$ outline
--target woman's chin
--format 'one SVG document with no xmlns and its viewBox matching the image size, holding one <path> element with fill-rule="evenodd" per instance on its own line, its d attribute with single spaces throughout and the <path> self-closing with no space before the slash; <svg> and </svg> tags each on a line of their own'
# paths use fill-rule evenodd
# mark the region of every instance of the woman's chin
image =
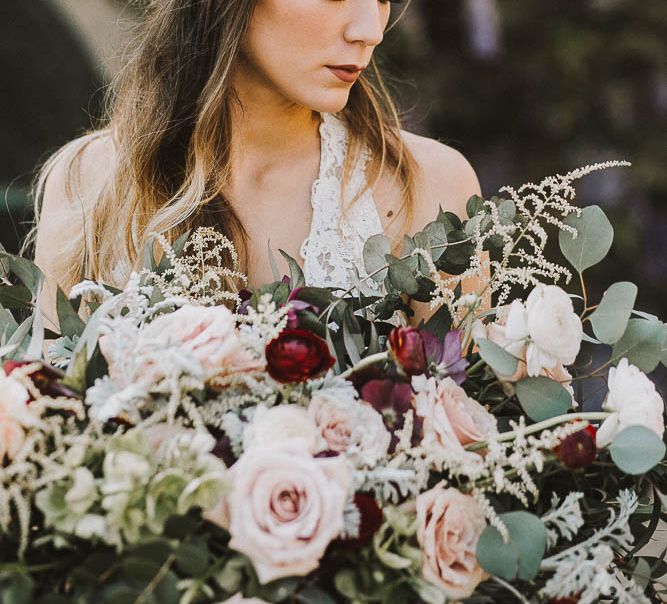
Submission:
<svg viewBox="0 0 667 604">
<path fill-rule="evenodd" d="M 309 106 L 315 111 L 322 113 L 336 113 L 344 109 L 348 102 L 350 90 L 349 88 L 336 90 L 329 90 L 310 101 Z"/>
</svg>

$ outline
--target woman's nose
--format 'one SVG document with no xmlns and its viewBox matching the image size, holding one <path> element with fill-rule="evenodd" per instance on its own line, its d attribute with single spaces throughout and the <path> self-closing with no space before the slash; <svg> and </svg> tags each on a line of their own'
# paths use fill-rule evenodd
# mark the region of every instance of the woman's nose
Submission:
<svg viewBox="0 0 667 604">
<path fill-rule="evenodd" d="M 376 46 L 383 40 L 384 28 L 384 21 L 382 13 L 380 9 L 380 3 L 375 0 L 362 0 L 350 3 L 352 10 L 352 16 L 345 30 L 345 38 L 347 42 L 353 43 L 362 42 L 367 46 Z"/>
</svg>

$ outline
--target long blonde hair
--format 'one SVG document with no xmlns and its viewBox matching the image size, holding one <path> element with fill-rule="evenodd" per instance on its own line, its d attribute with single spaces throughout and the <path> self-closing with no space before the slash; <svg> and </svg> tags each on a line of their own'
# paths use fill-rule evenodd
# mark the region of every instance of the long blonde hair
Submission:
<svg viewBox="0 0 667 604">
<path fill-rule="evenodd" d="M 215 226 L 235 244 L 244 272 L 247 268 L 247 234 L 230 201 L 222 193 L 230 177 L 231 109 L 237 100 L 231 85 L 233 72 L 257 0 L 151 0 L 129 53 L 128 61 L 107 91 L 105 126 L 67 144 L 47 160 L 37 175 L 34 188 L 35 214 L 38 220 L 46 181 L 54 166 L 64 163 L 67 167 L 66 194 L 70 202 L 78 197 L 74 193 L 83 151 L 91 142 L 105 138 L 113 142 L 113 156 L 109 158 L 98 187 L 79 200 L 84 225 L 72 223 L 72 232 L 63 232 L 58 258 L 52 260 L 51 275 L 66 292 L 83 277 L 118 286 L 140 262 L 152 233 L 164 234 L 169 241 L 197 226 Z M 343 176 L 345 181 L 365 144 L 375 160 L 369 164 L 368 186 L 374 186 L 387 166 L 402 186 L 404 220 L 408 221 L 413 209 L 415 161 L 400 137 L 400 117 L 374 61 L 352 89 L 344 113 L 350 132 L 350 143 Z M 118 274 L 119 263 L 124 265 L 122 275 Z"/>
</svg>

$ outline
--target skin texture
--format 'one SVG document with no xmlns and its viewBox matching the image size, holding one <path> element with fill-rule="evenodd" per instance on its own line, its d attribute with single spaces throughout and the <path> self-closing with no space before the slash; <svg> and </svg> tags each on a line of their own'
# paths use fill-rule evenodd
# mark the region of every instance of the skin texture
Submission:
<svg viewBox="0 0 667 604">
<path fill-rule="evenodd" d="M 310 204 L 312 182 L 317 178 L 320 158 L 319 112 L 337 112 L 346 106 L 352 84 L 342 82 L 327 69 L 326 65 L 367 64 L 382 38 L 390 16 L 391 4 L 377 0 L 260 0 L 253 16 L 240 63 L 234 77 L 234 86 L 243 108 L 237 108 L 232 116 L 233 127 L 231 183 L 225 193 L 232 202 L 246 229 L 249 239 L 250 266 L 249 283 L 250 287 L 273 280 L 267 253 L 267 238 L 273 250 L 282 249 L 300 262 L 299 249 L 309 230 L 312 211 Z M 416 205 L 411 223 L 406 225 L 401 213 L 402 201 L 400 185 L 389 171 L 383 173 L 373 192 L 385 231 L 392 240 L 400 241 L 405 233 L 412 233 L 436 218 L 439 206 L 464 216 L 466 200 L 473 194 L 480 194 L 479 182 L 470 164 L 458 151 L 435 140 L 403 132 L 404 140 L 416 159 L 419 169 L 416 178 Z M 42 219 L 36 242 L 36 262 L 47 274 L 47 285 L 41 304 L 47 326 L 55 313 L 55 288 L 48 276 L 49 258 L 58 253 L 58 225 L 62 220 L 81 221 L 80 204 L 68 202 L 65 190 L 66 165 L 57 165 L 47 180 L 43 203 Z M 95 190 L 114 151 L 110 139 L 98 139 L 88 146 L 82 156 L 77 195 L 84 199 Z M 415 324 L 430 314 L 427 304 L 413 303 L 416 315 L 411 322 Z"/>
</svg>

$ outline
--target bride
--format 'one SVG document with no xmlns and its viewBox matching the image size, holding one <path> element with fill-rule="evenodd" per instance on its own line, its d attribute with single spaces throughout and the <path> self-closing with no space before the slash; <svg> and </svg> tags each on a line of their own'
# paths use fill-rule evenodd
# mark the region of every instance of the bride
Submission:
<svg viewBox="0 0 667 604">
<path fill-rule="evenodd" d="M 439 207 L 463 215 L 466 199 L 481 192 L 477 178 L 467 160 L 457 151 L 436 141 L 403 131 L 394 106 L 372 57 L 382 40 L 393 8 L 387 0 L 152 0 L 128 63 L 110 90 L 108 125 L 71 142 L 46 161 L 36 184 L 36 261 L 47 277 L 40 305 L 48 328 L 54 326 L 56 284 L 66 292 L 84 277 L 120 286 L 138 264 L 151 233 L 164 233 L 171 239 L 198 225 L 214 226 L 234 241 L 251 288 L 273 280 L 266 243 L 302 262 L 308 285 L 348 287 L 350 268 L 362 269 L 361 249 L 366 238 L 383 231 L 398 249 L 404 236 L 435 219 Z M 415 304 L 417 322 L 428 310 Z"/>
</svg>

